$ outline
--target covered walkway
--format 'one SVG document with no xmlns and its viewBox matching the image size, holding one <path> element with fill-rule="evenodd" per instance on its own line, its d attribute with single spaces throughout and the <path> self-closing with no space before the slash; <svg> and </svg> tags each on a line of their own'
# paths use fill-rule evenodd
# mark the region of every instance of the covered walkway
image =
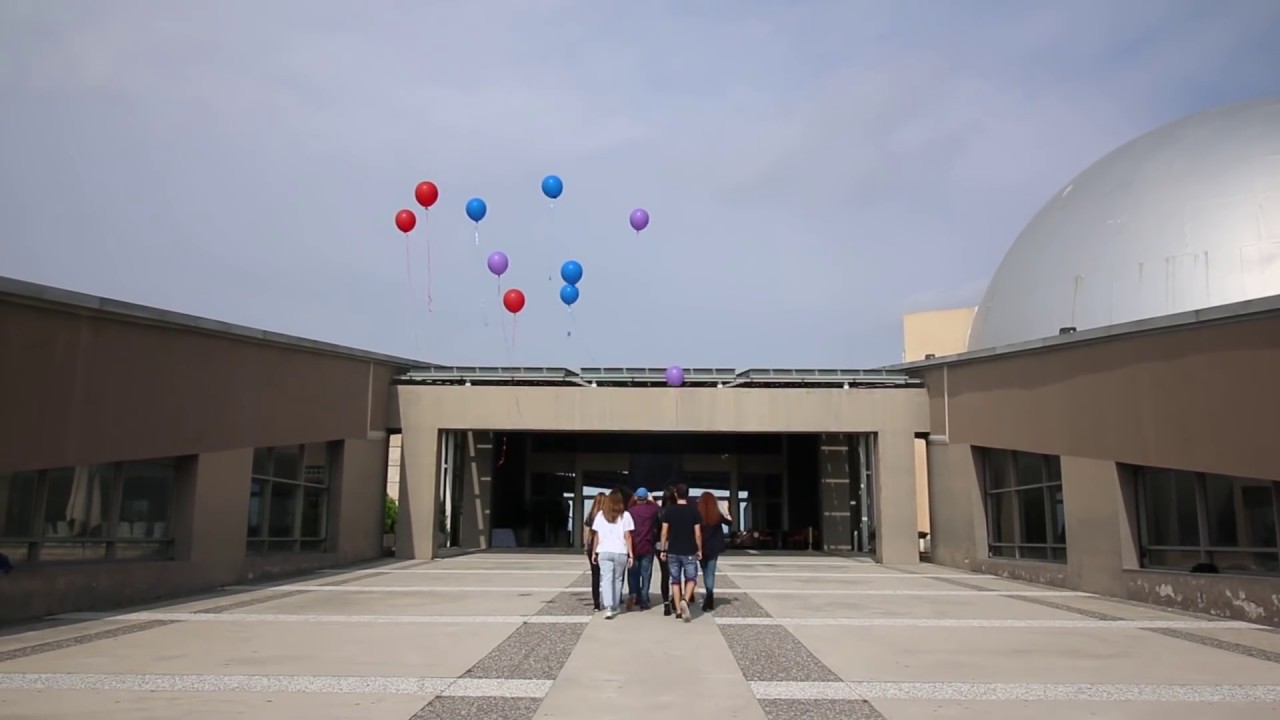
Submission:
<svg viewBox="0 0 1280 720">
<path fill-rule="evenodd" d="M 196 599 L 118 613 L 78 613 L 0 634 L 0 704 L 6 717 L 30 719 L 90 716 L 103 720 L 236 717 L 376 720 L 655 717 L 672 712 L 695 718 L 1055 718 L 1274 718 L 1280 715 L 1280 635 L 1275 630 L 926 565 L 900 568 L 822 555 L 733 555 L 722 559 L 716 611 L 685 624 L 654 611 L 625 614 L 612 622 L 593 614 L 582 555 L 480 553 L 433 561 L 392 562 L 265 586 L 236 587 Z"/>
</svg>

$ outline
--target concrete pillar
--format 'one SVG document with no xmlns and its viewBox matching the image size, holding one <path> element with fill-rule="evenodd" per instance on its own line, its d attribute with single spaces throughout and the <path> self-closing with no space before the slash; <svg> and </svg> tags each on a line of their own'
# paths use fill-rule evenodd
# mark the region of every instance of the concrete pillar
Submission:
<svg viewBox="0 0 1280 720">
<path fill-rule="evenodd" d="M 1131 535 L 1121 491 L 1119 474 L 1115 462 L 1063 456 L 1061 460 L 1067 540 L 1068 582 L 1071 588 L 1114 597 L 1124 597 L 1126 593 L 1123 571 L 1126 535 Z"/>
<path fill-rule="evenodd" d="M 490 536 L 490 512 L 492 477 L 494 462 L 493 433 L 485 431 L 469 431 L 463 433 L 464 451 L 464 475 L 462 495 L 459 545 L 464 548 L 488 548 Z"/>
<path fill-rule="evenodd" d="M 850 510 L 850 466 L 848 440 L 845 435 L 832 433 L 819 435 L 819 454 L 820 506 L 822 522 L 821 530 L 824 549 L 831 551 L 852 551 L 852 518 Z"/>
<path fill-rule="evenodd" d="M 385 514 L 386 481 L 388 460 L 388 440 L 384 437 L 372 439 L 351 439 L 342 441 L 341 462 L 331 476 L 331 485 L 329 495 L 331 525 L 328 529 L 329 551 L 337 553 L 340 562 L 352 562 L 380 557 L 382 550 L 381 539 Z"/>
<path fill-rule="evenodd" d="M 928 477 L 930 486 L 929 500 L 931 521 L 931 558 L 936 563 L 959 568 L 976 569 L 979 563 L 987 558 L 987 543 L 985 498 L 970 444 L 950 444 L 945 437 L 933 436 L 927 440 Z"/>
<path fill-rule="evenodd" d="M 211 587 L 239 582 L 243 577 L 246 554 L 247 529 L 253 450 L 247 448 L 222 452 L 204 453 L 197 456 L 193 467 L 184 469 L 189 474 L 179 486 L 176 501 L 174 522 L 176 559 L 188 561 L 200 570 L 205 585 Z"/>
<path fill-rule="evenodd" d="M 877 531 L 875 553 L 877 562 L 894 565 L 913 565 L 919 563 L 919 544 L 917 524 L 915 458 L 914 434 L 906 429 L 878 433 L 876 442 L 877 454 L 874 501 L 876 505 Z"/>
<path fill-rule="evenodd" d="M 398 393 L 402 445 L 401 452 L 402 480 L 400 490 L 396 537 L 396 557 L 402 559 L 433 559 L 436 548 L 436 529 L 438 509 L 439 441 L 440 429 L 429 420 L 431 414 L 425 406 L 429 394 L 421 392 Z"/>
</svg>

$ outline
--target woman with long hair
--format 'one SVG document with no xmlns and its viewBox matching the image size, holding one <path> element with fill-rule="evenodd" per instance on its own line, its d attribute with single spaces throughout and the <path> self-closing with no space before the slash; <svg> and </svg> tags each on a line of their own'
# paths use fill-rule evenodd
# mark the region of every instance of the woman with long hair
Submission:
<svg viewBox="0 0 1280 720">
<path fill-rule="evenodd" d="M 670 579 L 669 566 L 665 551 L 666 547 L 660 538 L 655 542 L 660 572 L 660 585 L 664 608 L 663 616 L 671 616 L 673 612 L 670 594 Z M 664 509 L 676 504 L 676 496 L 674 486 L 669 486 L 664 489 L 661 504 Z M 660 529 L 662 522 L 661 516 L 655 526 Z"/>
<path fill-rule="evenodd" d="M 592 528 L 594 519 L 602 511 L 607 495 L 603 492 L 599 492 L 595 497 L 591 507 L 584 519 L 583 544 L 592 577 L 592 585 L 593 607 L 596 612 L 601 611 L 600 582 L 600 566 L 593 561 L 595 537 Z"/>
<path fill-rule="evenodd" d="M 704 491 L 700 496 L 697 507 L 701 518 L 703 543 L 701 563 L 705 592 L 702 610 L 707 612 L 714 610 L 714 593 L 717 559 L 725 550 L 727 545 L 723 525 L 732 522 L 732 518 L 721 511 L 714 493 Z"/>
<path fill-rule="evenodd" d="M 605 499 L 601 512 L 593 518 L 592 528 L 595 545 L 592 561 L 599 569 L 601 602 L 606 611 L 605 619 L 613 619 L 619 612 L 625 575 L 633 562 L 632 534 L 634 523 L 630 513 L 625 509 L 623 494 L 616 489 Z"/>
</svg>

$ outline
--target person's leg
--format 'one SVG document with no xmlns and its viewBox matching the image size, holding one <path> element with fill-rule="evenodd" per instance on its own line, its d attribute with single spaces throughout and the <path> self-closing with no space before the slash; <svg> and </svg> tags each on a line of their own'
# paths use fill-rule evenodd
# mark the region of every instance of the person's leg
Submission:
<svg viewBox="0 0 1280 720">
<path fill-rule="evenodd" d="M 652 576 L 653 554 L 647 554 L 637 559 L 637 571 L 639 582 L 639 601 L 642 609 L 648 610 L 651 606 L 650 592 Z"/>
<path fill-rule="evenodd" d="M 637 561 L 631 567 L 626 569 L 627 591 L 627 607 L 628 611 L 632 610 L 639 601 L 639 566 Z"/>
<path fill-rule="evenodd" d="M 613 609 L 617 601 L 614 589 L 614 575 L 616 571 L 616 565 L 613 561 L 613 553 L 599 553 L 600 585 L 600 592 L 602 605 L 607 614 L 605 618 L 611 618 L 614 614 Z"/>
<path fill-rule="evenodd" d="M 613 608 L 614 612 L 618 613 L 621 603 L 622 595 L 624 584 L 624 578 L 627 573 L 627 556 L 624 552 L 616 555 L 612 560 L 615 565 L 613 594 L 615 599 Z"/>
<path fill-rule="evenodd" d="M 703 578 L 703 582 L 705 591 L 702 609 L 705 613 L 714 609 L 714 594 L 717 563 L 718 557 L 713 557 L 704 560 L 702 564 Z"/>
<path fill-rule="evenodd" d="M 599 565 L 595 563 L 589 563 L 590 567 L 592 580 L 591 584 L 592 588 L 593 606 L 595 611 L 599 611 L 603 609 L 601 595 L 601 570 Z"/>
<path fill-rule="evenodd" d="M 672 610 L 670 591 L 670 583 L 669 560 L 659 558 L 660 592 L 663 600 L 664 608 L 664 616 L 671 616 Z"/>
</svg>

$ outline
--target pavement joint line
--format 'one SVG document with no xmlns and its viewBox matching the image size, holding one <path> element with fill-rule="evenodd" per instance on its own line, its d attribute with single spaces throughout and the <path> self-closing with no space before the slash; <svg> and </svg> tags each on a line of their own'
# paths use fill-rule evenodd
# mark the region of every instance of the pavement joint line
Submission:
<svg viewBox="0 0 1280 720">
<path fill-rule="evenodd" d="M 778 588 L 724 588 L 720 594 L 742 593 L 816 595 L 908 595 L 931 596 L 972 595 L 999 596 L 1090 596 L 1090 593 L 1066 590 L 1010 590 L 988 589 L 942 590 L 814 589 Z M 338 592 L 385 593 L 488 592 L 511 593 L 556 593 L 566 590 L 564 586 L 550 587 L 492 586 L 447 586 L 425 587 L 406 586 L 306 585 L 285 585 L 268 588 L 253 588 L 249 586 L 229 586 L 225 589 L 258 589 L 264 592 Z"/>
<path fill-rule="evenodd" d="M 852 681 L 846 684 L 858 695 L 869 700 L 932 700 L 977 701 L 989 700 L 1022 701 L 1181 702 L 1211 703 L 1224 702 L 1269 703 L 1280 701 L 1280 685 L 1254 685 L 1188 684 L 1178 685 L 1156 684 L 1082 684 L 907 682 Z"/>
<path fill-rule="evenodd" d="M 150 612 L 142 612 L 119 615 L 86 612 L 65 614 L 54 617 L 61 619 L 86 620 L 113 619 L 137 621 L 200 622 L 239 622 L 332 623 L 473 624 L 477 623 L 500 624 L 563 624 L 586 623 L 591 620 L 592 615 L 503 615 L 481 616 L 441 615 L 334 615 L 251 613 L 224 613 L 218 614 Z"/>
<path fill-rule="evenodd" d="M 1280 653 L 1262 648 L 1198 634 L 1174 627 L 1140 628 L 1145 631 L 1207 647 L 1271 663 L 1280 664 Z M 1111 622 L 1123 620 L 1120 616 L 1025 595 L 1014 596 L 1019 600 L 1040 606 L 1082 616 L 1093 620 Z M 1227 624 L 1239 621 L 1220 620 L 1206 620 L 1203 629 L 1231 629 L 1235 626 Z M 973 587 L 970 583 L 958 580 L 942 581 L 961 587 Z M 1250 629 L 1268 631 L 1272 628 L 1254 625 L 1250 625 Z M 1165 609 L 1152 605 L 1146 605 L 1145 608 L 1160 611 Z M 1090 595 L 1105 601 L 1110 599 L 1102 596 Z"/>
<path fill-rule="evenodd" d="M 436 677 L 265 675 L 50 673 L 0 673 L 0 690 L 76 690 L 95 691 L 112 690 L 158 692 L 326 693 L 347 694 L 396 694 L 462 697 L 505 697 L 544 698 L 553 683 L 549 680 L 487 679 Z"/>
<path fill-rule="evenodd" d="M 1268 628 L 1240 621 L 1196 621 L 1128 620 L 1118 618 L 1111 620 L 1086 619 L 1078 620 L 952 619 L 918 618 L 829 618 L 728 618 L 716 618 L 716 624 L 729 625 L 849 626 L 854 627 L 962 627 L 985 628 L 1052 628 L 1075 629 L 1079 628 L 1152 629 L 1221 628 L 1255 630 L 1264 630 Z"/>
</svg>

